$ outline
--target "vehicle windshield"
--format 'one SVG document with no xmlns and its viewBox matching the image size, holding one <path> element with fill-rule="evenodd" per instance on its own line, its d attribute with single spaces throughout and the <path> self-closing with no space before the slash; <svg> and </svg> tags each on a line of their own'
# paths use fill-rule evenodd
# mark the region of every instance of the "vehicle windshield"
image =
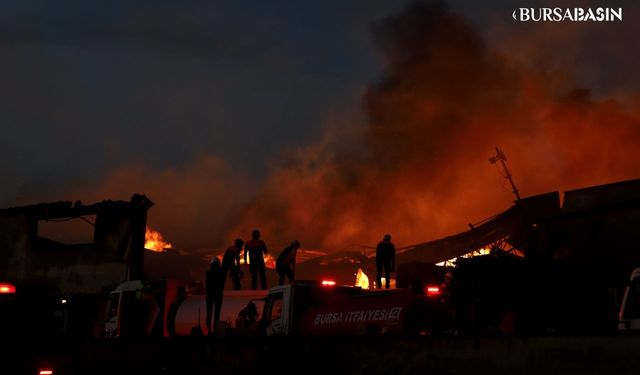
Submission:
<svg viewBox="0 0 640 375">
<path fill-rule="evenodd" d="M 280 318 L 282 313 L 283 300 L 283 296 L 280 292 L 280 294 L 277 294 L 272 297 L 271 308 L 270 312 L 269 321 L 273 321 Z"/>
<path fill-rule="evenodd" d="M 106 321 L 109 321 L 115 317 L 116 317 L 118 310 L 119 298 L 120 294 L 118 293 L 116 294 L 111 294 L 110 297 L 107 314 L 106 319 Z"/>
</svg>

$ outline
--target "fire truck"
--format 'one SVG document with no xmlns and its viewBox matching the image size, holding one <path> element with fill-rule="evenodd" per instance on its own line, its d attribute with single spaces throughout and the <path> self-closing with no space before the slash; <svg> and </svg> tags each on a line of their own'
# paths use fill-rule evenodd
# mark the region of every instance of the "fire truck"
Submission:
<svg viewBox="0 0 640 375">
<path fill-rule="evenodd" d="M 432 286 L 428 295 L 415 293 L 406 289 L 364 290 L 360 287 L 336 285 L 333 281 L 309 281 L 274 287 L 268 291 L 225 291 L 220 318 L 219 333 L 228 335 L 305 336 L 336 335 L 387 335 L 392 336 L 439 333 L 445 314 Z M 206 330 L 206 305 L 204 292 L 200 287 L 173 280 L 166 280 L 147 284 L 138 281 L 130 281 L 120 284 L 111 294 L 105 325 L 105 337 L 158 336 L 170 337 L 175 336 L 203 335 Z M 257 314 L 254 320 L 246 322 L 243 315 L 252 303 Z"/>
<path fill-rule="evenodd" d="M 430 295 L 418 294 L 406 289 L 364 290 L 360 287 L 335 285 L 333 281 L 324 281 L 320 283 L 312 282 L 305 282 L 273 287 L 265 299 L 264 313 L 260 322 L 261 332 L 268 336 L 307 336 L 348 335 L 399 336 L 437 333 L 443 325 L 445 315 L 435 291 L 436 287 L 431 287 Z"/>
</svg>

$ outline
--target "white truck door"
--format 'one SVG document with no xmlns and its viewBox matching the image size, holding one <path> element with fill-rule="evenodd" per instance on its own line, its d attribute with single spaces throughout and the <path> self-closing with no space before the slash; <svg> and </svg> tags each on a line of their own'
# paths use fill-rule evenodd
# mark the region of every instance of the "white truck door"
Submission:
<svg viewBox="0 0 640 375">
<path fill-rule="evenodd" d="M 285 321 L 283 312 L 284 312 L 283 300 L 284 296 L 284 291 L 280 292 L 270 293 L 268 297 L 269 300 L 266 306 L 265 316 L 267 319 L 266 332 L 267 336 L 273 336 L 284 335 L 285 331 L 285 326 L 284 328 Z"/>
<path fill-rule="evenodd" d="M 619 330 L 630 330 L 628 329 L 636 330 L 640 329 L 640 268 L 636 268 L 632 273 L 629 284 L 626 289 L 619 315 L 619 322 L 618 326 Z"/>
</svg>

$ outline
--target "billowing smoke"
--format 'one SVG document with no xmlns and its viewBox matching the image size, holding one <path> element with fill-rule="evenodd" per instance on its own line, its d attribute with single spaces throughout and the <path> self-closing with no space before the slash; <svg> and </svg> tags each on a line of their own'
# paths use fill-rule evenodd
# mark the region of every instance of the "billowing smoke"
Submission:
<svg viewBox="0 0 640 375">
<path fill-rule="evenodd" d="M 363 103 L 369 121 L 364 140 L 342 140 L 354 146 L 331 154 L 324 146 L 315 145 L 300 151 L 272 174 L 261 194 L 244 209 L 243 219 L 228 231 L 229 238 L 259 227 L 267 239 L 283 244 L 294 238 L 300 239 L 304 247 L 331 250 L 355 249 L 357 244 L 374 244 L 386 233 L 391 233 L 398 245 L 412 244 L 465 230 L 468 223 L 478 221 L 508 208 L 515 197 L 498 172 L 488 161 L 497 145 L 505 151 L 516 182 L 523 196 L 636 178 L 640 169 L 640 120 L 635 108 L 612 100 L 594 99 L 588 90 L 572 85 L 565 74 L 550 71 L 533 64 L 522 64 L 485 44 L 477 30 L 464 18 L 437 4 L 415 3 L 400 14 L 382 20 L 373 26 L 373 36 L 385 60 L 384 78 L 367 90 Z"/>
<path fill-rule="evenodd" d="M 381 80 L 367 88 L 362 100 L 366 120 L 346 124 L 344 119 L 331 124 L 321 140 L 286 153 L 265 180 L 255 180 L 234 169 L 218 156 L 203 154 L 192 162 L 160 171 L 147 165 L 119 167 L 93 182 L 22 190 L 18 204 L 65 199 L 91 203 L 105 199 L 129 199 L 134 192 L 147 194 L 156 204 L 149 212 L 149 223 L 178 248 L 204 253 L 217 252 L 237 236 L 247 238 L 254 227 L 260 229 L 272 252 L 296 238 L 302 242 L 303 248 L 333 251 L 358 249 L 358 245 L 373 245 L 388 232 L 399 246 L 427 241 L 467 229 L 467 225 L 507 209 L 515 198 L 500 172 L 488 161 L 497 145 L 504 150 L 522 197 L 640 177 L 640 122 L 638 93 L 616 90 L 616 100 L 593 96 L 588 89 L 572 83 L 573 71 L 549 68 L 537 49 L 519 48 L 515 57 L 488 44 L 469 21 L 438 4 L 421 2 L 413 4 L 399 14 L 376 22 L 371 31 L 385 66 Z M 197 122 L 188 116 L 177 121 L 176 129 Z M 212 114 L 200 122 L 220 124 L 225 122 Z M 527 33 L 502 39 L 527 41 Z M 196 103 L 185 112 L 197 112 L 202 104 Z M 172 132 L 162 138 L 170 145 Z M 201 137 L 218 137 L 217 131 Z"/>
</svg>

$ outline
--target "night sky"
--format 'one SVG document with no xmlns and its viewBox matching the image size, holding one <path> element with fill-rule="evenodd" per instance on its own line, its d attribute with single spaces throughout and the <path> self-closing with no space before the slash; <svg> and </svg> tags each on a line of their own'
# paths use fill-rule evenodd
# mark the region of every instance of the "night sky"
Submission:
<svg viewBox="0 0 640 375">
<path fill-rule="evenodd" d="M 20 194 L 31 193 L 32 186 L 45 181 L 57 186 L 71 180 L 98 179 L 123 164 L 143 163 L 153 170 L 184 166 L 203 153 L 216 154 L 232 166 L 263 178 L 269 161 L 278 152 L 309 143 L 322 131 L 323 123 L 333 116 L 358 116 L 360 96 L 366 84 L 378 78 L 380 67 L 369 34 L 369 24 L 374 20 L 401 9 L 401 2 L 367 1 L 350 2 L 328 1 L 313 5 L 307 2 L 281 1 L 270 3 L 259 1 L 153 1 L 66 2 L 20 1 L 0 8 L 0 32 L 2 95 L 1 106 L 3 133 L 1 171 L 13 177 L 3 184 L 0 201 L 5 206 L 17 200 L 26 204 Z M 36 194 L 56 199 L 35 186 Z"/>
<path fill-rule="evenodd" d="M 343 200 L 339 209 L 330 197 L 353 194 L 344 170 L 368 168 L 377 160 L 390 163 L 396 159 L 378 156 L 370 140 L 378 121 L 396 121 L 403 111 L 378 114 L 371 104 L 387 98 L 381 81 L 398 76 L 392 49 L 383 43 L 394 31 L 385 27 L 375 39 L 376 25 L 405 11 L 410 1 L 136 1 L 22 1 L 0 3 L 0 174 L 0 207 L 64 200 L 92 203 L 104 199 L 127 199 L 134 193 L 146 193 L 157 204 L 150 212 L 149 222 L 180 248 L 203 251 L 221 246 L 228 239 L 249 234 L 254 227 L 272 227 L 270 219 L 293 223 L 311 220 L 305 216 L 271 214 L 282 205 L 291 213 L 291 204 L 270 198 L 279 184 L 300 203 L 315 199 L 291 187 L 300 178 L 338 187 L 323 192 L 325 206 L 300 206 L 297 210 L 349 210 L 352 200 Z M 640 55 L 637 45 L 639 8 L 633 1 L 606 2 L 606 6 L 624 8 L 623 24 L 518 24 L 511 19 L 512 10 L 520 6 L 574 6 L 586 2 L 506 1 L 446 1 L 441 12 L 468 25 L 471 44 L 491 52 L 478 54 L 488 67 L 495 61 L 504 62 L 505 87 L 522 87 L 520 76 L 535 76 L 546 98 L 584 92 L 598 119 L 618 117 L 602 114 L 607 103 L 615 103 L 620 119 L 621 138 L 636 140 Z M 549 164 L 566 170 L 565 177 L 527 185 L 527 177 L 541 172 L 531 166 L 535 157 L 518 157 L 515 147 L 504 150 L 515 158 L 511 165 L 525 195 L 639 177 L 635 163 L 610 174 L 585 174 L 571 167 L 576 159 L 541 155 Z M 470 217 L 434 221 L 432 233 L 408 232 L 398 243 L 411 244 L 463 229 L 469 223 L 506 209 L 512 200 L 486 159 L 493 154 L 490 140 L 469 157 L 479 160 L 487 170 L 476 168 L 480 180 L 495 183 L 486 190 L 497 192 L 489 204 L 465 211 Z M 373 243 L 383 230 L 364 235 L 361 228 L 339 234 L 346 239 L 342 246 L 310 231 L 310 225 L 302 225 L 297 233 L 266 231 L 267 237 L 285 243 L 293 235 L 311 248 L 343 249 L 354 243 Z M 339 167 L 340 183 L 307 172 L 327 163 Z M 352 186 L 365 186 L 368 174 L 357 173 Z M 430 181 L 449 181 L 439 168 Z M 600 158 L 608 156 L 605 151 L 583 150 Z M 622 153 L 640 145 L 633 142 L 617 150 Z M 376 167 L 375 176 L 394 176 Z M 371 203 L 377 205 L 379 193 L 370 193 Z M 335 233 L 335 223 L 321 228 Z M 444 153 L 438 166 L 451 160 Z M 441 44 L 443 51 L 458 40 Z M 439 157 L 424 159 L 427 166 Z M 362 163 L 340 162 L 358 158 Z M 499 53 L 500 59 L 483 57 Z"/>
</svg>

